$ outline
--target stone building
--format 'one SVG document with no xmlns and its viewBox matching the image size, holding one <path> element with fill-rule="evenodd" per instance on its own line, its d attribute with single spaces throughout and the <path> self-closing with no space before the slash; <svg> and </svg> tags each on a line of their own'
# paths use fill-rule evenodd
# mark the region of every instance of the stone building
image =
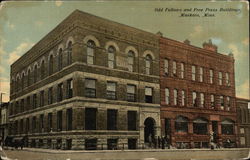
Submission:
<svg viewBox="0 0 250 160">
<path fill-rule="evenodd" d="M 142 146 L 146 142 L 148 142 L 150 136 L 156 136 L 160 134 L 160 102 L 159 69 L 159 36 L 155 34 L 150 33 L 95 16 L 76 10 L 21 57 L 11 65 L 10 106 L 9 112 L 10 128 L 10 135 L 16 139 L 26 137 L 25 145 L 31 147 L 62 149 L 106 149 L 127 148 L 131 149 Z"/>
<path fill-rule="evenodd" d="M 237 133 L 236 107 L 235 102 L 235 91 L 234 68 L 234 59 L 232 54 L 227 55 L 223 55 L 217 52 L 217 47 L 211 41 L 203 43 L 203 48 L 199 48 L 191 45 L 189 40 L 185 40 L 184 43 L 162 37 L 160 39 L 160 71 L 161 105 L 161 115 L 162 135 L 165 135 L 170 143 L 178 148 L 205 148 L 210 146 L 211 141 L 221 146 L 228 147 L 234 147 L 238 144 Z"/>
<path fill-rule="evenodd" d="M 237 118 L 239 125 L 239 140 L 240 144 L 239 147 L 243 147 L 250 148 L 250 107 L 250 100 L 245 99 L 241 98 L 236 98 L 237 117 Z"/>
<path fill-rule="evenodd" d="M 8 109 L 9 103 L 2 103 L 0 106 L 0 142 L 3 143 L 8 134 Z"/>
</svg>

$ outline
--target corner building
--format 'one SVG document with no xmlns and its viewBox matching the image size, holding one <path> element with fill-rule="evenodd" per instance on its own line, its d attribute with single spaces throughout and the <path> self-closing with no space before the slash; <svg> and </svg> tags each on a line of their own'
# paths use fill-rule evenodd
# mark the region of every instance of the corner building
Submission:
<svg viewBox="0 0 250 160">
<path fill-rule="evenodd" d="M 203 48 L 193 47 L 187 39 L 184 43 L 161 37 L 160 40 L 160 75 L 161 97 L 161 115 L 162 135 L 166 136 L 169 143 L 178 148 L 206 148 L 210 146 L 210 141 L 214 142 L 218 145 L 225 147 L 234 147 L 238 146 L 237 129 L 236 108 L 235 103 L 235 92 L 234 69 L 234 59 L 232 54 L 224 55 L 217 53 L 217 47 L 211 41 L 203 43 Z"/>
<path fill-rule="evenodd" d="M 143 146 L 148 140 L 149 135 L 156 136 L 160 135 L 160 102 L 159 69 L 159 37 L 155 34 L 150 33 L 111 21 L 76 10 L 21 57 L 11 65 L 10 108 L 9 106 L 10 135 L 16 139 L 25 138 L 25 146 L 30 147 L 61 149 L 119 149 L 124 148 L 132 149 Z"/>
</svg>

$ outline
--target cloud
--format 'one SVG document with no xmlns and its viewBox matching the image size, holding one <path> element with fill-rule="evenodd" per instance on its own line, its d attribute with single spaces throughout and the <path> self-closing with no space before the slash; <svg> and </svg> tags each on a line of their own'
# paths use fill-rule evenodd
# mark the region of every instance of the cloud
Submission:
<svg viewBox="0 0 250 160">
<path fill-rule="evenodd" d="M 55 5 L 59 7 L 60 6 L 61 6 L 63 2 L 60 0 L 56 1 L 55 0 Z"/>
<path fill-rule="evenodd" d="M 0 56 L 6 53 L 6 51 L 4 49 L 4 45 L 6 41 L 5 39 L 1 38 L 0 41 Z"/>
<path fill-rule="evenodd" d="M 42 21 L 35 21 L 34 23 L 35 25 L 40 27 L 41 26 L 45 23 Z"/>
<path fill-rule="evenodd" d="M 245 45 L 248 46 L 249 44 L 249 37 L 248 37 L 246 38 L 241 42 Z"/>
<path fill-rule="evenodd" d="M 237 97 L 249 99 L 250 97 L 249 83 L 249 79 L 246 80 L 240 85 L 239 86 L 237 89 Z"/>
<path fill-rule="evenodd" d="M 201 25 L 198 25 L 194 27 L 194 31 L 188 35 L 191 36 L 189 37 L 193 38 L 200 35 L 203 31 L 203 29 Z"/>
<path fill-rule="evenodd" d="M 3 73 L 4 71 L 4 69 L 1 65 L 0 67 L 0 73 Z"/>
<path fill-rule="evenodd" d="M 237 46 L 237 45 L 231 43 L 231 44 L 228 45 L 228 47 L 230 50 L 230 52 L 232 52 L 235 58 L 241 58 L 244 54 L 245 56 L 245 52 L 241 52 Z"/>
<path fill-rule="evenodd" d="M 10 23 L 11 22 L 7 22 L 7 27 L 13 30 L 14 28 L 15 30 L 15 25 Z"/>
<path fill-rule="evenodd" d="M 222 41 L 222 39 L 216 37 L 212 37 L 214 38 L 211 38 L 213 44 L 219 45 Z"/>
<path fill-rule="evenodd" d="M 34 45 L 34 43 L 28 42 L 24 42 L 20 44 L 15 50 L 10 53 L 9 54 L 8 62 L 11 64 L 15 61 L 29 49 Z"/>
<path fill-rule="evenodd" d="M 3 95 L 2 100 L 4 102 L 8 102 L 9 101 L 9 97 L 10 85 L 9 81 L 5 82 L 1 82 L 0 85 L 0 91 L 3 93 L 6 93 L 4 94 Z"/>
</svg>

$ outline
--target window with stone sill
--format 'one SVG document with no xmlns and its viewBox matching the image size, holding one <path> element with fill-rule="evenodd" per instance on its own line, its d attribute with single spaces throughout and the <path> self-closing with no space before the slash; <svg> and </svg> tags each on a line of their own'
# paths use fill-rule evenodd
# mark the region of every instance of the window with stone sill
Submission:
<svg viewBox="0 0 250 160">
<path fill-rule="evenodd" d="M 96 126 L 97 116 L 96 117 L 97 113 L 97 109 L 95 108 L 85 108 L 85 130 L 96 130 Z"/>
<path fill-rule="evenodd" d="M 220 104 L 221 110 L 224 110 L 224 97 L 222 96 L 220 96 Z"/>
<path fill-rule="evenodd" d="M 36 131 L 36 117 L 33 117 L 32 120 L 32 132 L 35 133 Z"/>
<path fill-rule="evenodd" d="M 107 112 L 107 130 L 117 130 L 117 110 L 113 109 L 108 109 Z"/>
<path fill-rule="evenodd" d="M 229 73 L 226 73 L 225 82 L 226 80 L 226 85 L 229 86 L 230 86 L 229 75 Z"/>
<path fill-rule="evenodd" d="M 60 48 L 58 54 L 58 71 L 62 70 L 63 66 L 63 57 L 62 48 Z"/>
<path fill-rule="evenodd" d="M 196 79 L 196 66 L 192 65 L 192 80 L 195 81 Z"/>
<path fill-rule="evenodd" d="M 71 40 L 68 44 L 67 49 L 67 65 L 70 65 L 72 62 L 72 43 Z"/>
<path fill-rule="evenodd" d="M 39 120 L 40 125 L 39 128 L 39 132 L 44 132 L 44 115 L 42 113 L 40 116 L 40 122 Z"/>
<path fill-rule="evenodd" d="M 185 91 L 183 89 L 181 92 L 181 105 L 184 106 L 185 106 L 185 98 L 186 100 Z"/>
<path fill-rule="evenodd" d="M 174 105 L 177 105 L 178 99 L 178 90 L 176 89 L 174 89 Z"/>
<path fill-rule="evenodd" d="M 169 94 L 169 89 L 167 88 L 165 88 L 165 103 L 168 105 L 170 101 L 169 100 L 170 95 Z"/>
<path fill-rule="evenodd" d="M 215 105 L 214 97 L 213 93 L 210 98 L 211 108 L 214 109 Z"/>
<path fill-rule="evenodd" d="M 54 71 L 53 66 L 54 64 L 53 60 L 54 62 L 53 58 L 53 55 L 51 55 L 49 59 L 49 66 L 48 67 L 49 71 L 49 75 L 52 75 Z"/>
<path fill-rule="evenodd" d="M 181 63 L 181 67 L 180 78 L 182 78 L 183 80 L 185 71 L 184 63 Z"/>
<path fill-rule="evenodd" d="M 207 121 L 203 119 L 200 118 L 193 121 L 193 133 L 203 135 L 207 134 L 208 131 L 207 126 Z"/>
<path fill-rule="evenodd" d="M 213 84 L 213 70 L 211 68 L 209 71 L 209 80 L 210 84 Z"/>
<path fill-rule="evenodd" d="M 62 131 L 62 111 L 57 111 L 57 131 Z"/>
<path fill-rule="evenodd" d="M 145 87 L 145 102 L 148 103 L 152 103 L 153 101 L 153 88 L 149 87 Z"/>
<path fill-rule="evenodd" d="M 135 54 L 134 52 L 130 50 L 128 53 L 128 60 L 127 58 L 128 64 L 128 71 L 133 72 L 134 70 L 134 66 L 133 68 L 134 64 L 134 60 Z"/>
<path fill-rule="evenodd" d="M 136 130 L 136 128 L 137 122 L 136 124 L 137 120 L 137 111 L 128 111 L 127 113 L 127 117 L 128 123 L 127 121 L 128 126 L 128 130 Z"/>
<path fill-rule="evenodd" d="M 110 68 L 114 68 L 115 66 L 115 54 L 116 50 L 113 46 L 109 46 L 108 49 L 108 67 Z"/>
<path fill-rule="evenodd" d="M 52 125 L 53 120 L 52 122 L 53 118 L 52 120 L 52 113 L 48 113 L 48 118 L 47 125 L 48 123 L 47 127 L 48 125 L 47 132 L 51 132 L 53 130 Z"/>
<path fill-rule="evenodd" d="M 41 79 L 44 79 L 45 77 L 45 63 L 46 62 L 42 61 L 41 66 Z"/>
<path fill-rule="evenodd" d="M 115 100 L 116 98 L 116 83 L 114 82 L 107 82 L 107 88 L 106 93 L 107 99 Z"/>
<path fill-rule="evenodd" d="M 66 114 L 66 129 L 67 131 L 72 130 L 72 119 L 73 121 L 72 116 L 72 108 L 68 108 L 70 109 L 67 109 Z"/>
<path fill-rule="evenodd" d="M 29 133 L 30 129 L 30 125 L 29 118 L 26 118 L 26 126 L 25 124 L 26 128 L 25 133 Z"/>
<path fill-rule="evenodd" d="M 146 74 L 150 75 L 151 73 L 152 59 L 153 58 L 149 55 L 147 55 L 145 59 L 145 65 L 146 63 L 145 68 Z"/>
<path fill-rule="evenodd" d="M 40 91 L 40 107 L 44 106 L 44 91 Z"/>
<path fill-rule="evenodd" d="M 37 95 L 35 94 L 33 94 L 33 109 L 37 108 Z"/>
<path fill-rule="evenodd" d="M 61 84 L 58 84 L 57 91 L 57 102 L 59 102 L 63 100 L 63 83 L 59 83 Z"/>
<path fill-rule="evenodd" d="M 229 120 L 225 120 L 221 122 L 221 128 L 222 134 L 231 135 L 235 134 L 234 133 L 234 125 L 233 121 Z"/>
<path fill-rule="evenodd" d="M 136 86 L 134 85 L 129 85 L 128 83 L 127 88 L 127 101 L 131 102 L 135 102 L 136 100 L 136 93 L 135 95 Z"/>
<path fill-rule="evenodd" d="M 200 66 L 199 75 L 199 81 L 202 82 L 203 82 L 203 76 L 204 76 L 203 72 L 203 68 L 201 67 Z"/>
<path fill-rule="evenodd" d="M 95 45 L 94 41 L 90 40 L 87 42 L 87 64 L 94 64 L 94 61 L 95 53 L 94 53 L 96 45 Z"/>
<path fill-rule="evenodd" d="M 74 80 L 70 79 L 68 80 L 67 81 L 67 98 L 72 98 L 73 96 L 73 81 Z"/>
<path fill-rule="evenodd" d="M 48 89 L 48 104 L 52 104 L 53 102 L 53 88 L 52 87 Z"/>
<path fill-rule="evenodd" d="M 204 93 L 200 93 L 200 103 L 201 107 L 204 107 L 205 105 L 205 100 Z"/>
<path fill-rule="evenodd" d="M 219 78 L 219 85 L 222 85 L 222 80 L 223 76 L 222 78 L 222 72 L 219 72 L 219 76 L 218 74 Z"/>
<path fill-rule="evenodd" d="M 187 118 L 182 116 L 178 116 L 176 119 L 175 124 L 175 131 L 181 133 L 187 133 L 188 131 L 188 119 Z"/>
<path fill-rule="evenodd" d="M 197 107 L 198 103 L 197 105 L 197 93 L 196 92 L 192 92 L 192 103 L 193 107 Z"/>
<path fill-rule="evenodd" d="M 172 72 L 174 77 L 178 76 L 177 75 L 177 62 L 175 61 L 173 61 L 173 67 L 171 68 L 173 68 Z"/>
<path fill-rule="evenodd" d="M 164 59 L 164 71 L 166 76 L 168 76 L 169 72 L 169 60 L 168 59 Z"/>
</svg>

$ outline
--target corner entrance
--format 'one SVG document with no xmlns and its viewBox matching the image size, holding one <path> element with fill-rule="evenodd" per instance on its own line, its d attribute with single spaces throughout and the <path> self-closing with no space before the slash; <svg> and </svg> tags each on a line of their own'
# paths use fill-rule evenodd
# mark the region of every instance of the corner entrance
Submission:
<svg viewBox="0 0 250 160">
<path fill-rule="evenodd" d="M 151 140 L 152 143 L 152 140 L 155 136 L 155 130 L 154 132 L 155 124 L 155 120 L 153 118 L 149 117 L 144 121 L 144 127 L 145 125 L 144 130 L 144 142 L 149 142 Z"/>
</svg>

